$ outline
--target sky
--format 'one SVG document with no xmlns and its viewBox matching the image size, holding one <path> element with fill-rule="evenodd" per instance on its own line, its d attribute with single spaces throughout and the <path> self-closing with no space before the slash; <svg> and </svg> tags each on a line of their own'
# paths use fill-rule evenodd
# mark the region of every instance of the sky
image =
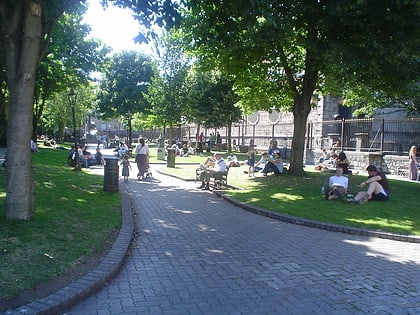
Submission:
<svg viewBox="0 0 420 315">
<path fill-rule="evenodd" d="M 87 0 L 89 8 L 83 19 L 83 22 L 90 25 L 92 30 L 91 30 L 90 36 L 101 40 L 113 49 L 113 54 L 125 50 L 134 50 L 146 53 L 147 54 L 151 54 L 151 49 L 144 44 L 134 44 L 134 37 L 138 35 L 139 31 L 139 23 L 132 18 L 130 10 L 117 8 L 110 4 L 104 12 L 99 0 Z"/>
</svg>

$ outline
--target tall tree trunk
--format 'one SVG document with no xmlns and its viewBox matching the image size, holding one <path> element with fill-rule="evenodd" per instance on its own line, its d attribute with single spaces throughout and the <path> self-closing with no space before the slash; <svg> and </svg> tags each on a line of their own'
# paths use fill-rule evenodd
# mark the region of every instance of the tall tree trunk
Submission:
<svg viewBox="0 0 420 315">
<path fill-rule="evenodd" d="M 303 161 L 305 145 L 306 127 L 307 119 L 311 109 L 311 99 L 316 86 L 319 71 L 316 62 L 316 58 L 311 57 L 317 55 L 312 51 L 308 50 L 306 55 L 305 66 L 305 73 L 302 85 L 302 91 L 300 94 L 296 88 L 295 93 L 293 110 L 294 124 L 294 131 L 292 144 L 289 173 L 295 175 L 300 176 L 304 175 L 303 165 L 304 165 Z"/>
<path fill-rule="evenodd" d="M 35 77 L 40 51 L 40 42 L 42 37 L 41 6 L 39 2 L 33 1 L 16 0 L 12 6 L 3 4 L 0 8 L 0 14 L 2 15 L 5 38 L 5 48 L 8 88 L 10 94 L 8 127 L 7 131 L 8 170 L 6 194 L 6 219 L 28 219 L 32 217 L 35 211 L 34 206 L 34 186 L 30 142 L 32 130 L 33 104 Z"/>
<path fill-rule="evenodd" d="M 293 112 L 294 128 L 292 143 L 289 172 L 294 175 L 301 176 L 304 174 L 303 165 L 304 165 L 303 161 L 305 145 L 306 127 L 307 119 L 309 114 L 311 110 L 311 98 L 314 90 L 316 79 L 316 71 L 308 74 L 307 77 L 310 84 L 303 84 L 303 94 L 295 97 Z"/>
<path fill-rule="evenodd" d="M 232 122 L 229 122 L 227 128 L 227 148 L 229 153 L 233 152 L 232 151 Z"/>
<path fill-rule="evenodd" d="M 306 123 L 308 114 L 305 115 L 301 114 L 297 115 L 294 113 L 293 117 L 294 129 L 291 152 L 289 173 L 295 175 L 300 176 L 304 174 L 303 165 L 304 148 L 306 131 Z"/>
<path fill-rule="evenodd" d="M 3 85 L 0 87 L 2 91 L 0 93 L 0 145 L 6 145 L 6 133 L 8 116 L 8 112 L 6 96 L 5 97 L 6 92 L 3 88 Z"/>
</svg>

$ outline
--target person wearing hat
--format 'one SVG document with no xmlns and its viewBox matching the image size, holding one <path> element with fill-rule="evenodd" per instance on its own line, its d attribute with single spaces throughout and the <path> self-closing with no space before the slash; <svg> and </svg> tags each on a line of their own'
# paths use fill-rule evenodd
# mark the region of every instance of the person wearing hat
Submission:
<svg viewBox="0 0 420 315">
<path fill-rule="evenodd" d="M 226 171 L 227 165 L 225 161 L 223 160 L 222 155 L 221 153 L 215 153 L 213 158 L 212 160 L 214 164 L 214 168 L 210 169 L 204 165 L 202 165 L 204 169 L 203 170 L 200 175 L 200 179 L 202 183 L 198 188 L 201 189 L 205 190 L 209 190 L 209 186 L 210 178 L 213 177 L 217 176 L 217 173 L 222 173 Z"/>
<path fill-rule="evenodd" d="M 388 200 L 390 195 L 390 187 L 386 177 L 384 173 L 379 171 L 374 165 L 369 165 L 366 169 L 368 173 L 368 179 L 364 181 L 360 184 L 360 187 L 363 188 L 367 186 L 367 191 L 358 192 L 354 198 L 355 199 L 346 199 L 343 201 L 352 203 L 361 204 L 368 202 L 369 200 L 384 201 Z"/>
</svg>

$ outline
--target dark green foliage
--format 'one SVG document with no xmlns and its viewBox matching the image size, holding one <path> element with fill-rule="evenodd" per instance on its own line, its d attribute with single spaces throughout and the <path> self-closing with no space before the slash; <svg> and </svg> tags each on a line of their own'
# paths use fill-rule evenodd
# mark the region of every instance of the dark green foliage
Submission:
<svg viewBox="0 0 420 315">
<path fill-rule="evenodd" d="M 129 111 L 132 113 L 140 112 L 145 113 L 150 109 L 150 105 L 145 96 L 149 85 L 154 75 L 154 69 L 150 57 L 133 51 L 124 51 L 113 56 L 111 61 L 104 71 L 104 77 L 100 84 L 100 91 L 98 95 L 99 105 L 99 110 L 102 114 L 104 118 L 118 118 L 121 116 L 126 116 Z"/>
</svg>

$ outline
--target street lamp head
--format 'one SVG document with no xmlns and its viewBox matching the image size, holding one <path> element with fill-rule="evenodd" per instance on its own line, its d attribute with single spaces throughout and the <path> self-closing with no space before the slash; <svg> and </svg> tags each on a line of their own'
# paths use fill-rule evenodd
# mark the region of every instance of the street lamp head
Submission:
<svg viewBox="0 0 420 315">
<path fill-rule="evenodd" d="M 68 96 L 69 102 L 71 107 L 74 108 L 76 103 L 77 94 L 75 92 L 73 88 L 71 88 L 69 93 Z"/>
</svg>

